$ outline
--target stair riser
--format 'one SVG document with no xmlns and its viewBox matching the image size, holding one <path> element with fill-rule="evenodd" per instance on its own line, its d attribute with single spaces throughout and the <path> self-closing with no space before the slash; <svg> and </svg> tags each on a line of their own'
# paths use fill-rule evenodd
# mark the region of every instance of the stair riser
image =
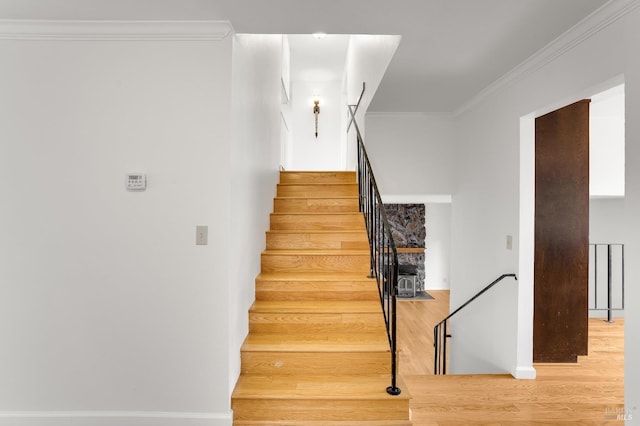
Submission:
<svg viewBox="0 0 640 426">
<path fill-rule="evenodd" d="M 356 183 L 356 172 L 285 172 L 280 172 L 280 182 L 283 183 Z"/>
<path fill-rule="evenodd" d="M 266 232 L 266 248 L 269 249 L 368 249 L 369 245 L 366 232 L 338 232 L 316 233 L 306 233 L 302 232 L 290 233 Z"/>
<path fill-rule="evenodd" d="M 372 420 L 409 420 L 409 400 L 378 399 L 366 400 L 359 399 L 351 400 L 341 400 L 325 399 L 321 400 L 261 399 L 235 399 L 232 404 L 234 415 L 234 420 L 258 420 L 263 419 L 296 420 L 302 421 L 307 420 L 341 421 L 350 420 L 357 421 Z"/>
<path fill-rule="evenodd" d="M 292 272 L 347 272 L 369 274 L 369 255 L 292 255 L 262 254 L 262 272 L 281 272 L 285 271 Z"/>
<path fill-rule="evenodd" d="M 301 184 L 287 185 L 278 184 L 277 189 L 277 197 L 324 197 L 347 196 L 358 196 L 358 184 L 334 184 L 312 185 Z"/>
<path fill-rule="evenodd" d="M 375 285 L 367 282 L 363 283 L 307 282 L 302 283 L 298 282 L 256 282 L 256 300 L 271 301 L 327 301 L 331 300 L 338 301 L 376 301 L 380 299 Z"/>
<path fill-rule="evenodd" d="M 388 352 L 381 351 L 377 352 L 351 353 L 285 352 L 242 352 L 242 369 L 241 374 L 265 375 L 269 376 L 276 375 L 304 374 L 310 371 L 317 375 L 324 374 L 332 375 L 339 374 L 384 374 L 389 372 L 390 364 L 390 356 Z"/>
<path fill-rule="evenodd" d="M 357 198 L 350 198 L 346 199 L 334 198 L 305 199 L 291 198 L 284 198 L 280 199 L 276 198 L 274 201 L 274 212 L 358 212 L 358 203 Z"/>
<path fill-rule="evenodd" d="M 321 214 L 272 214 L 270 218 L 271 230 L 357 230 L 365 232 L 365 224 L 363 216 L 359 214 L 342 214 L 338 213 L 329 215 Z"/>
<path fill-rule="evenodd" d="M 275 313 L 249 312 L 249 331 L 259 333 L 374 333 L 381 333 L 386 331 L 382 313 L 323 313 L 319 314 L 299 313 Z"/>
</svg>

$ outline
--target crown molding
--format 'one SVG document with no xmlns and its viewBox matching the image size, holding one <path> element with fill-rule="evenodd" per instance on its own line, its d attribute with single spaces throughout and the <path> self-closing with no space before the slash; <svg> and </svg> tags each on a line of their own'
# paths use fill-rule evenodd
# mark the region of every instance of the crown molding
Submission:
<svg viewBox="0 0 640 426">
<path fill-rule="evenodd" d="M 233 32 L 233 28 L 230 22 L 226 21 L 118 21 L 54 20 L 0 20 L 0 40 L 49 40 L 72 41 L 218 41 L 223 39 Z"/>
<path fill-rule="evenodd" d="M 524 61 L 485 88 L 458 109 L 454 111 L 453 115 L 458 116 L 502 88 L 533 73 L 563 55 L 621 18 L 640 7 L 640 0 L 611 0 L 605 4 Z"/>
</svg>

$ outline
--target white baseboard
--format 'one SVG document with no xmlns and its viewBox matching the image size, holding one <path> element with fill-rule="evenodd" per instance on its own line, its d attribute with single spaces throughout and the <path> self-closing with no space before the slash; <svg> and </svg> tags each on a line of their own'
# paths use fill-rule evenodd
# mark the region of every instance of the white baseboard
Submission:
<svg viewBox="0 0 640 426">
<path fill-rule="evenodd" d="M 535 368 L 531 367 L 516 367 L 514 373 L 511 374 L 517 379 L 520 379 L 531 380 L 536 378 L 536 372 Z"/>
<path fill-rule="evenodd" d="M 36 411 L 34 412 L 0 412 L 0 426 L 232 426 L 233 420 L 232 412 L 212 413 L 166 412 L 109 411 Z"/>
<path fill-rule="evenodd" d="M 424 289 L 427 292 L 431 290 L 450 290 L 450 287 L 448 283 L 444 284 L 441 285 L 443 286 L 440 286 L 429 284 L 427 282 L 426 287 L 427 285 L 429 286 Z"/>
</svg>

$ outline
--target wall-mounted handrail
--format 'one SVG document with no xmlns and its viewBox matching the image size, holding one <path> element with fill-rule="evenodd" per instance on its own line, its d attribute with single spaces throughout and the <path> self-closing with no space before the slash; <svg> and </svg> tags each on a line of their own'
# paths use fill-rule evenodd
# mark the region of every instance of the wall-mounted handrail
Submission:
<svg viewBox="0 0 640 426">
<path fill-rule="evenodd" d="M 517 280 L 516 274 L 503 274 L 485 287 L 473 296 L 436 325 L 434 329 L 434 374 L 446 374 L 447 360 L 447 338 L 453 337 L 447 333 L 447 326 L 448 320 L 475 300 L 494 286 L 506 278 L 511 277 Z"/>
<path fill-rule="evenodd" d="M 396 300 L 398 277 L 398 259 L 396 246 L 392 235 L 391 230 L 360 131 L 356 121 L 355 115 L 365 89 L 365 83 L 357 104 L 347 106 L 351 117 L 349 126 L 354 125 L 357 138 L 357 154 L 358 164 L 357 175 L 359 187 L 359 209 L 364 215 L 369 240 L 370 252 L 370 277 L 376 279 L 391 352 L 391 385 L 385 390 L 392 395 L 399 395 L 402 391 L 397 385 L 397 336 L 396 313 Z"/>
</svg>

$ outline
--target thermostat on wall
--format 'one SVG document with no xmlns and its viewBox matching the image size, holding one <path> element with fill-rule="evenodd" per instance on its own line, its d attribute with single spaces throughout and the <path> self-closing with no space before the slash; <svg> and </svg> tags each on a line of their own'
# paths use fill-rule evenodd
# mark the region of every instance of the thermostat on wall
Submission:
<svg viewBox="0 0 640 426">
<path fill-rule="evenodd" d="M 133 174 L 127 174 L 126 185 L 126 189 L 130 191 L 144 191 L 146 188 L 146 174 L 135 173 Z"/>
</svg>

